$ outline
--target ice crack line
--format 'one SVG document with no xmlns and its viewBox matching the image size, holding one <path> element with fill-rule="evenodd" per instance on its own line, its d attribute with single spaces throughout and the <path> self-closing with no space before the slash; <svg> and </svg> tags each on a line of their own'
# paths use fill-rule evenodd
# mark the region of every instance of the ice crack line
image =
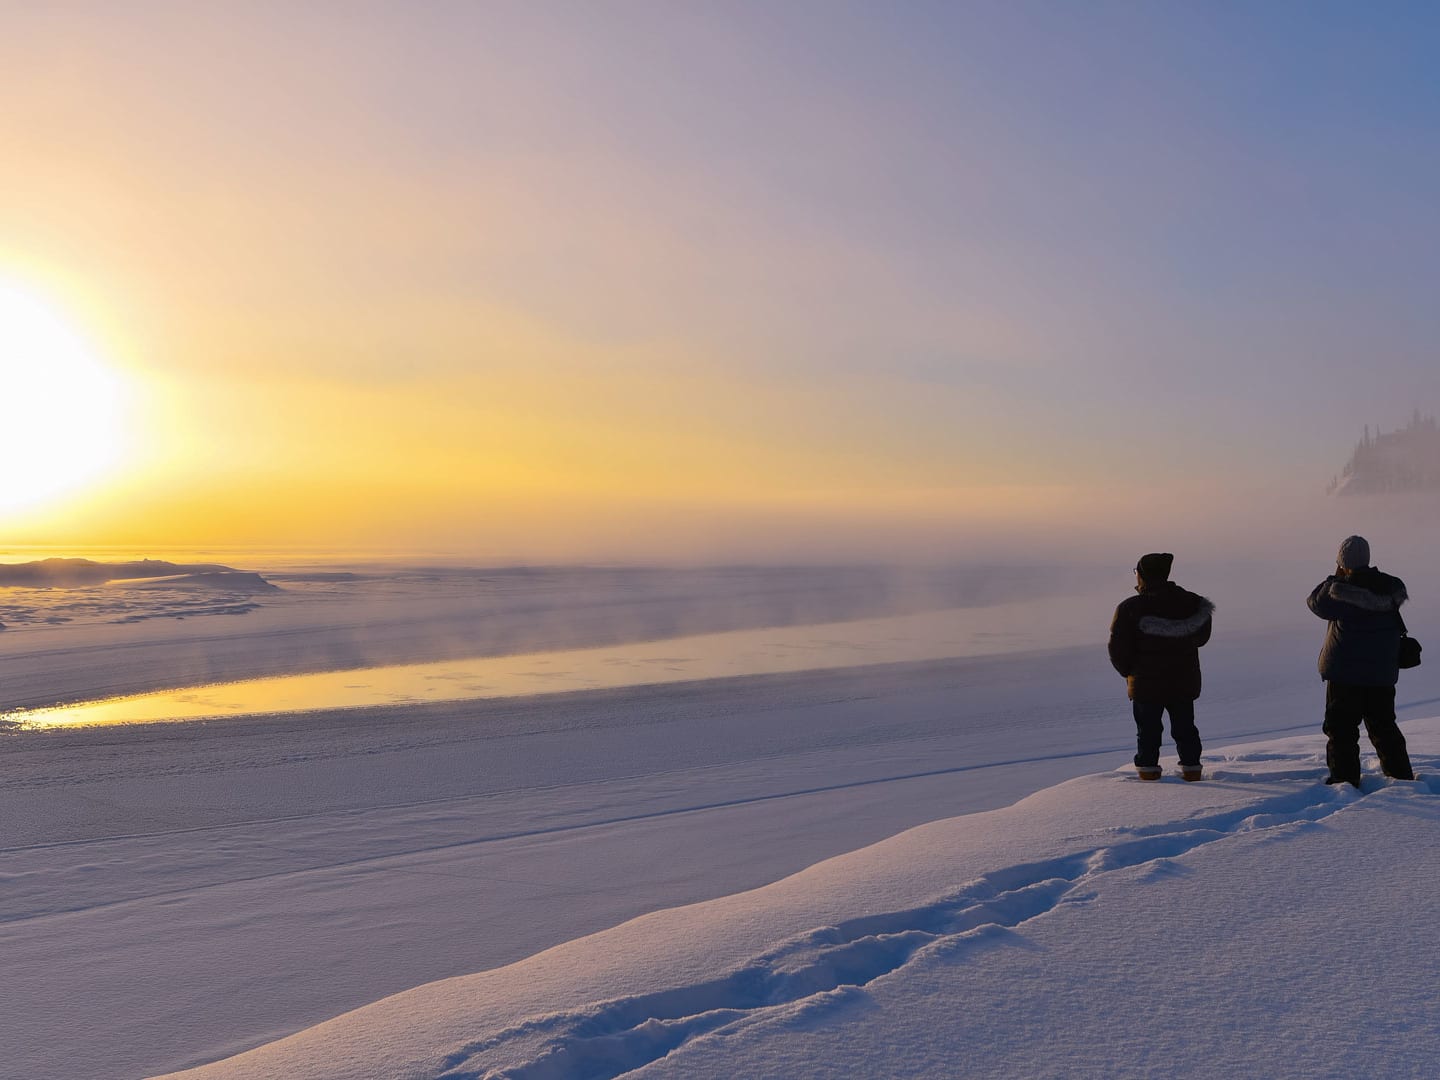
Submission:
<svg viewBox="0 0 1440 1080">
<path fill-rule="evenodd" d="M 804 933 L 716 980 L 619 999 L 527 1021 L 460 1048 L 445 1059 L 438 1080 L 611 1080 L 661 1059 L 687 1043 L 713 1033 L 729 1035 L 760 1022 L 797 1017 L 855 1000 L 871 982 L 902 970 L 923 954 L 953 955 L 1015 939 L 1011 930 L 1064 906 L 1089 902 L 1096 877 L 1147 864 L 1165 865 L 1169 860 L 1240 833 L 1285 830 L 1310 825 L 1356 802 L 1332 790 L 1311 788 L 1265 800 L 1241 810 L 1150 832 L 1137 830 L 1118 842 L 992 872 L 931 903 L 907 910 L 867 915 Z"/>
</svg>

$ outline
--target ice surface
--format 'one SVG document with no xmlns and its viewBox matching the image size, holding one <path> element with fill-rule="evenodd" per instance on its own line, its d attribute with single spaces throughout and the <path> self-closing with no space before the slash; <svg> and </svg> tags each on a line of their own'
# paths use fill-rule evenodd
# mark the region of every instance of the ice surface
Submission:
<svg viewBox="0 0 1440 1080">
<path fill-rule="evenodd" d="M 223 683 L 0 714 L 0 722 L 30 727 L 66 727 L 145 723 L 461 701 L 670 683 L 992 655 L 1100 642 L 1106 627 L 1094 617 L 1105 601 L 1094 593 L 869 619 L 692 635 L 608 646 L 420 664 L 388 665 Z"/>
<path fill-rule="evenodd" d="M 1429 1075 L 1437 1026 L 1427 1000 L 1439 954 L 1429 926 L 1437 740 L 1432 714 L 1440 685 L 1429 665 L 1405 674 L 1400 711 L 1425 783 L 1388 785 L 1372 775 L 1363 794 L 1324 788 L 1317 736 L 1322 689 L 1312 667 L 1321 625 L 1301 610 L 1292 625 L 1242 627 L 1225 617 L 1242 604 L 1223 590 L 1198 713 L 1211 779 L 1143 785 L 1124 776 L 1133 738 L 1122 686 L 1097 646 L 530 698 L 113 730 L 26 732 L 0 737 L 0 1034 L 5 1074 L 37 1079 L 161 1074 L 259 1047 L 205 1076 L 725 1075 L 1140 1075 L 1180 1063 L 1184 1075 Z M 375 574 L 358 604 L 348 575 L 277 579 L 281 597 L 238 619 L 18 631 L 4 640 L 4 703 L 63 699 L 77 688 L 160 685 L 177 670 L 280 671 L 297 657 L 401 659 L 468 633 L 581 645 L 610 629 L 724 627 L 776 612 L 771 578 L 751 578 L 751 597 L 710 612 L 674 580 L 593 588 L 568 610 L 555 578 L 508 579 L 486 608 L 438 602 L 431 581 Z M 837 608 L 800 590 L 781 615 Z"/>
</svg>

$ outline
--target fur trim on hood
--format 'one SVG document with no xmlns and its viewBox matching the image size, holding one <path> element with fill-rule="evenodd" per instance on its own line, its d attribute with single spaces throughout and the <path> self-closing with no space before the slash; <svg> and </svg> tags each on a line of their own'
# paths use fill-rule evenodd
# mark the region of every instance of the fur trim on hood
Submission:
<svg viewBox="0 0 1440 1080">
<path fill-rule="evenodd" d="M 1195 614 L 1183 619 L 1169 619 L 1154 615 L 1144 616 L 1138 622 L 1138 629 L 1143 634 L 1158 637 L 1182 638 L 1198 632 L 1211 617 L 1215 610 L 1215 605 L 1203 596 Z"/>
<path fill-rule="evenodd" d="M 1371 612 L 1385 612 L 1397 610 L 1409 597 L 1403 588 L 1393 593 L 1377 593 L 1365 587 L 1338 580 L 1331 583 L 1328 590 L 1329 596 L 1334 600 Z"/>
</svg>

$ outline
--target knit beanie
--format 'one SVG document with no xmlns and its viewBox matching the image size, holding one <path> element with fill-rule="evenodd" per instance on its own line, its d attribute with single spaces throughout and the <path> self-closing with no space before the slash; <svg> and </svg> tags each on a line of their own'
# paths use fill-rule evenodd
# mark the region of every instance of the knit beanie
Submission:
<svg viewBox="0 0 1440 1080">
<path fill-rule="evenodd" d="M 1364 538 L 1357 535 L 1352 535 L 1344 540 L 1340 546 L 1337 556 L 1337 565 L 1342 568 L 1353 570 L 1368 567 L 1370 563 L 1370 551 L 1368 543 Z"/>
<path fill-rule="evenodd" d="M 1168 581 L 1174 559 L 1174 555 L 1170 553 L 1149 553 L 1141 557 L 1136 568 L 1142 579 L 1149 584 L 1159 584 Z"/>
</svg>

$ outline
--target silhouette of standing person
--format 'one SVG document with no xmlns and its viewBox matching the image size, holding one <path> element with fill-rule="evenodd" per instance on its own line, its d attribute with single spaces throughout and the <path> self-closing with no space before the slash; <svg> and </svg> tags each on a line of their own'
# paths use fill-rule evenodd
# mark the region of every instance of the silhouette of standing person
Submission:
<svg viewBox="0 0 1440 1080">
<path fill-rule="evenodd" d="M 1108 646 L 1109 658 L 1116 671 L 1125 678 L 1137 731 L 1137 751 L 1133 760 L 1141 780 L 1158 780 L 1163 774 L 1158 762 L 1163 730 L 1163 714 L 1169 713 L 1171 735 L 1176 745 L 1182 778 L 1193 782 L 1204 775 L 1200 760 L 1202 744 L 1194 718 L 1194 702 L 1202 691 L 1198 650 L 1210 639 L 1214 606 L 1207 598 L 1182 588 L 1169 580 L 1174 557 L 1171 553 L 1144 554 L 1135 567 L 1137 595 L 1122 602 L 1114 612 Z"/>
<path fill-rule="evenodd" d="M 1329 623 L 1318 661 L 1319 672 L 1327 687 L 1323 729 L 1327 737 L 1327 784 L 1348 783 L 1360 787 L 1359 725 L 1363 722 L 1386 776 L 1406 780 L 1414 779 L 1405 739 L 1395 720 L 1395 686 L 1398 680 L 1398 650 L 1404 626 L 1399 610 L 1408 598 L 1403 580 L 1370 566 L 1369 543 L 1358 535 L 1343 540 L 1337 556 L 1336 572 L 1317 585 L 1308 598 L 1308 607 Z"/>
</svg>

